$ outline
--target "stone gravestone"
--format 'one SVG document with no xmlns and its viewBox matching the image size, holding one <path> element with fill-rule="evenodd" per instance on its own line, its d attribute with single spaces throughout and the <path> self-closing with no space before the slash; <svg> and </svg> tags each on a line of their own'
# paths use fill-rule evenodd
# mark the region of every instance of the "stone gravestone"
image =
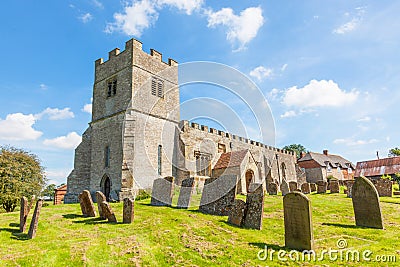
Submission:
<svg viewBox="0 0 400 267">
<path fill-rule="evenodd" d="M 293 181 L 290 181 L 289 184 L 289 188 L 290 192 L 296 191 L 298 189 L 298 185 L 297 182 Z"/>
<path fill-rule="evenodd" d="M 205 213 L 214 215 L 227 216 L 233 204 L 236 195 L 237 175 L 223 175 L 217 178 L 210 178 L 206 179 L 203 190 L 200 203 L 199 211 Z"/>
<path fill-rule="evenodd" d="M 22 234 L 24 232 L 26 228 L 26 224 L 28 213 L 28 201 L 26 197 L 21 197 L 20 204 L 20 227 L 19 229 Z"/>
<path fill-rule="evenodd" d="M 195 189 L 194 187 L 195 183 L 194 178 L 187 178 L 182 181 L 182 183 L 179 196 L 178 201 L 177 207 L 180 208 L 185 208 L 185 209 L 189 207 L 193 192 Z"/>
<path fill-rule="evenodd" d="M 347 193 L 347 197 L 351 198 L 352 196 L 352 187 L 355 181 L 353 180 L 348 180 L 347 182 L 346 180 Z"/>
<path fill-rule="evenodd" d="M 353 206 L 355 217 L 356 225 L 365 227 L 383 229 L 383 223 L 378 193 L 376 189 L 370 180 L 364 177 L 357 177 L 353 186 L 352 187 L 352 198 Z"/>
<path fill-rule="evenodd" d="M 283 198 L 284 214 L 285 236 L 285 247 L 301 251 L 306 250 L 313 250 L 314 240 L 313 236 L 312 217 L 311 205 L 310 201 L 307 196 L 302 193 L 298 192 L 293 192 L 288 194 Z"/>
<path fill-rule="evenodd" d="M 330 186 L 330 193 L 339 193 L 340 191 L 339 182 L 336 180 L 332 180 L 328 183 L 330 184 L 329 188 Z"/>
<path fill-rule="evenodd" d="M 268 191 L 269 195 L 277 195 L 278 191 L 278 185 L 275 183 L 269 183 L 268 186 Z"/>
<path fill-rule="evenodd" d="M 87 190 L 83 190 L 81 194 L 80 201 L 82 210 L 82 214 L 85 209 L 85 213 L 83 215 L 87 217 L 96 217 L 96 214 L 94 205 L 89 191 Z M 79 195 L 78 198 L 79 200 Z M 83 205 L 83 209 L 82 207 Z"/>
<path fill-rule="evenodd" d="M 317 191 L 318 195 L 320 193 L 326 193 L 327 189 L 327 182 L 325 181 L 317 181 Z"/>
<path fill-rule="evenodd" d="M 133 200 L 129 198 L 125 198 L 124 200 L 123 207 L 123 223 L 125 223 L 129 224 L 133 222 L 134 218 L 134 202 Z"/>
<path fill-rule="evenodd" d="M 31 200 L 28 207 L 27 214 L 29 214 L 29 213 L 36 201 L 34 200 L 36 200 L 36 196 L 34 194 L 31 198 Z"/>
<path fill-rule="evenodd" d="M 284 196 L 289 193 L 289 187 L 288 183 L 284 180 L 283 179 L 281 186 L 280 184 L 280 189 L 282 193 L 282 196 Z"/>
<path fill-rule="evenodd" d="M 393 192 L 392 187 L 392 181 L 391 183 L 390 179 L 379 179 L 377 180 L 373 180 L 373 183 L 377 190 L 380 197 L 392 197 Z"/>
<path fill-rule="evenodd" d="M 35 209 L 33 214 L 32 219 L 28 233 L 28 238 L 31 239 L 35 238 L 38 225 L 39 217 L 43 202 L 43 200 L 42 199 L 38 199 L 36 203 Z"/>
<path fill-rule="evenodd" d="M 315 183 L 310 183 L 310 191 L 313 192 L 317 191 L 317 188 Z"/>
<path fill-rule="evenodd" d="M 246 212 L 246 204 L 243 200 L 235 199 L 234 202 L 233 206 L 229 213 L 228 218 L 228 223 L 238 226 L 242 226 L 243 222 Z"/>
<path fill-rule="evenodd" d="M 108 202 L 104 201 L 101 204 L 102 209 L 103 209 L 104 215 L 107 219 L 109 223 L 110 222 L 116 223 L 117 221 L 117 220 L 114 213 L 111 208 Z"/>
<path fill-rule="evenodd" d="M 248 228 L 261 230 L 262 228 L 263 217 L 264 203 L 264 192 L 261 184 L 254 183 L 249 185 L 249 191 L 246 200 L 246 213 L 243 224 L 244 227 Z"/>
<path fill-rule="evenodd" d="M 173 192 L 173 182 L 174 178 L 172 177 L 166 177 L 164 178 L 159 178 L 154 180 L 153 185 L 151 201 L 151 205 L 156 206 L 171 206 L 172 202 Z"/>
<path fill-rule="evenodd" d="M 83 193 L 80 193 L 78 196 L 78 200 L 80 204 L 81 211 L 83 216 L 87 216 L 87 213 L 85 204 L 83 200 Z"/>
<path fill-rule="evenodd" d="M 104 215 L 103 209 L 101 207 L 101 203 L 104 201 L 106 201 L 106 196 L 100 191 L 96 191 L 96 200 L 98 208 L 99 213 L 99 217 L 102 219 L 106 219 L 106 217 Z"/>
<path fill-rule="evenodd" d="M 310 188 L 310 184 L 308 183 L 303 183 L 301 186 L 301 191 L 305 194 L 310 194 L 311 190 Z"/>
</svg>

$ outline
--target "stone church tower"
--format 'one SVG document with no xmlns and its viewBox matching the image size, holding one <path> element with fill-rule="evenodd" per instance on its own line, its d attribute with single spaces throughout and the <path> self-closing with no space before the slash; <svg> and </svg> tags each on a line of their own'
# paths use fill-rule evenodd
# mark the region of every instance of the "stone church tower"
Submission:
<svg viewBox="0 0 400 267">
<path fill-rule="evenodd" d="M 131 197 L 138 188 L 149 188 L 155 178 L 176 175 L 176 165 L 177 157 L 176 146 L 179 133 L 178 126 L 180 118 L 179 112 L 178 63 L 170 58 L 167 63 L 162 61 L 162 54 L 151 48 L 150 55 L 144 52 L 140 41 L 133 39 L 126 42 L 125 50 L 121 52 L 118 47 L 110 52 L 108 61 L 103 62 L 102 58 L 95 61 L 95 77 L 93 89 L 93 97 L 92 120 L 82 137 L 82 141 L 75 151 L 74 169 L 68 177 L 67 192 L 64 199 L 65 203 L 77 202 L 77 195 L 83 190 L 88 189 L 93 193 L 98 190 L 102 191 L 108 199 L 120 200 L 126 197 Z"/>
</svg>

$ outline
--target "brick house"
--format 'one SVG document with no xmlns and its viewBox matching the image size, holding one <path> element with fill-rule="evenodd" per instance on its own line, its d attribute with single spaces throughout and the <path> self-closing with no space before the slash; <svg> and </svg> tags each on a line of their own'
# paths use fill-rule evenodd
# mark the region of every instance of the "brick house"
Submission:
<svg viewBox="0 0 400 267">
<path fill-rule="evenodd" d="M 372 180 L 373 179 L 379 179 L 383 175 L 388 175 L 393 178 L 396 173 L 400 173 L 400 157 L 391 157 L 389 158 L 385 158 L 381 159 L 357 162 L 355 174 L 355 178 L 356 177 L 364 176 Z"/>
<path fill-rule="evenodd" d="M 305 170 L 307 182 L 313 183 L 322 180 L 327 182 L 327 177 L 332 176 L 339 180 L 349 180 L 354 179 L 354 173 L 356 168 L 352 162 L 338 155 L 329 154 L 328 150 L 324 150 L 322 154 L 313 152 L 309 152 L 302 155 L 302 156 L 298 161 L 298 165 Z"/>
<path fill-rule="evenodd" d="M 55 189 L 54 196 L 54 205 L 62 204 L 64 199 L 64 197 L 67 191 L 67 185 L 65 184 Z"/>
</svg>

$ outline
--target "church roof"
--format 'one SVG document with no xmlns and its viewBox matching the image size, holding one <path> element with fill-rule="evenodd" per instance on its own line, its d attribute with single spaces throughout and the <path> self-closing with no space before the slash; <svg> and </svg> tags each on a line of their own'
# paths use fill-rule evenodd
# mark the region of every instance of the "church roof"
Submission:
<svg viewBox="0 0 400 267">
<path fill-rule="evenodd" d="M 248 152 L 248 150 L 238 150 L 240 151 L 235 151 L 223 153 L 218 160 L 214 167 L 214 169 L 220 169 L 225 168 L 238 166 L 242 163 Z"/>
</svg>

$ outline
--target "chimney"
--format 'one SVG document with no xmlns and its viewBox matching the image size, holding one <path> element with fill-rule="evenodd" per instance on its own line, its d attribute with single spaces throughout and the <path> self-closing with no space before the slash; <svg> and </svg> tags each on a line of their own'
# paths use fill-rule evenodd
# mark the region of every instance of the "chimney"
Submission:
<svg viewBox="0 0 400 267">
<path fill-rule="evenodd" d="M 328 155 L 328 150 L 323 150 L 323 154 L 326 155 Z"/>
</svg>

